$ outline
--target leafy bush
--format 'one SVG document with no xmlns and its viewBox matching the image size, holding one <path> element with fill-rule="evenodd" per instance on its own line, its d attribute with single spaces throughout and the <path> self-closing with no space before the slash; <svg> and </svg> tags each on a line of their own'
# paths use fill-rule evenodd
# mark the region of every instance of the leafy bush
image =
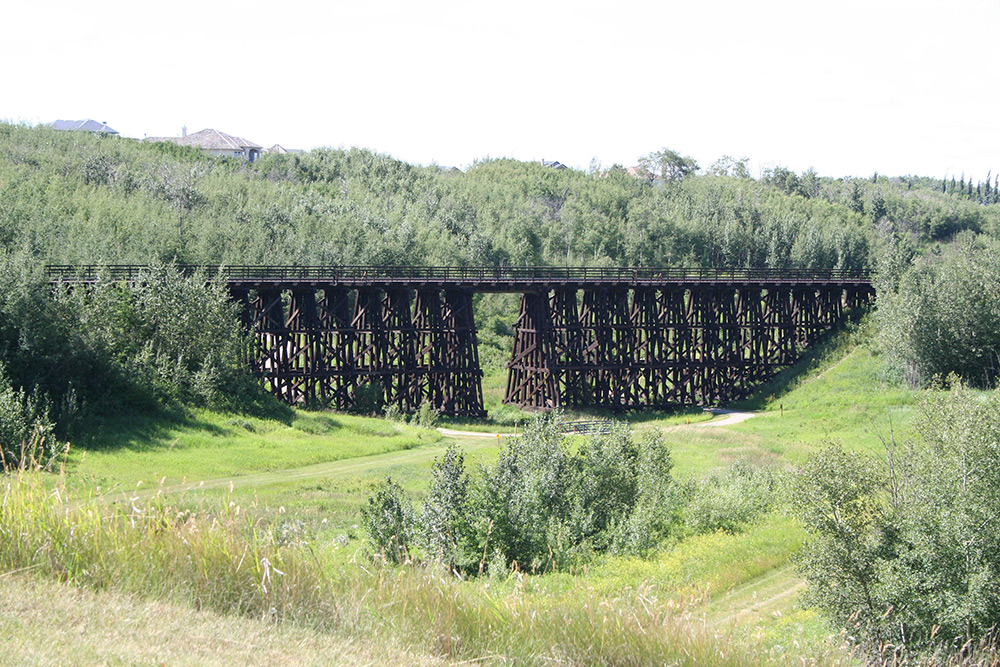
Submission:
<svg viewBox="0 0 1000 667">
<path fill-rule="evenodd" d="M 1000 622 L 1000 522 L 996 521 L 1000 494 L 1000 394 L 992 393 L 983 400 L 961 385 L 952 391 L 930 393 L 921 406 L 917 437 L 900 445 L 889 440 L 885 461 L 828 447 L 810 459 L 799 472 L 794 498 L 809 536 L 800 558 L 800 568 L 809 584 L 806 600 L 826 611 L 838 624 L 849 625 L 865 645 L 876 650 L 889 643 L 914 650 L 942 647 L 952 651 L 988 636 Z"/>
<path fill-rule="evenodd" d="M 974 386 L 994 386 L 1000 376 L 1000 266 L 997 261 L 998 248 L 981 237 L 963 235 L 941 253 L 931 253 L 902 274 L 897 289 L 880 289 L 877 314 L 881 326 L 883 345 L 906 378 L 913 384 L 925 384 L 933 378 L 955 373 Z"/>
<path fill-rule="evenodd" d="M 361 507 L 362 524 L 368 534 L 374 548 L 381 556 L 394 563 L 405 562 L 408 558 L 409 549 L 412 544 L 415 533 L 415 523 L 412 505 L 399 485 L 390 478 L 386 478 L 385 482 L 368 501 L 368 505 Z"/>
<path fill-rule="evenodd" d="M 777 498 L 776 478 L 773 470 L 754 466 L 742 461 L 736 461 L 723 472 L 717 472 L 709 475 L 697 485 L 684 510 L 685 525 L 695 533 L 703 533 L 716 531 L 735 532 L 764 514 L 774 506 Z"/>
<path fill-rule="evenodd" d="M 522 569 L 537 570 L 551 564 L 555 555 L 563 555 L 561 545 L 570 539 L 565 533 L 572 505 L 569 496 L 578 463 L 569 450 L 555 417 L 540 417 L 527 424 L 523 436 L 509 439 L 495 464 L 483 470 L 475 486 L 474 510 L 479 517 L 480 543 L 501 555 L 506 563 L 514 563 Z"/>
<path fill-rule="evenodd" d="M 469 508 L 469 481 L 464 469 L 464 455 L 452 444 L 446 452 L 443 459 L 435 460 L 432 471 L 432 481 L 419 518 L 423 542 L 430 557 L 445 564 L 450 571 L 470 571 L 480 559 L 472 530 Z"/>
<path fill-rule="evenodd" d="M 635 484 L 637 491 L 634 505 L 626 518 L 619 522 L 612 549 L 615 553 L 642 554 L 655 547 L 667 538 L 680 519 L 680 513 L 684 500 L 683 487 L 675 482 L 671 474 L 673 465 L 669 448 L 663 444 L 659 432 L 652 431 L 640 443 L 638 452 Z"/>
<path fill-rule="evenodd" d="M 385 404 L 385 392 L 380 382 L 364 382 L 357 385 L 354 389 L 353 396 L 353 400 L 350 407 L 350 411 L 358 414 L 369 415 L 377 415 L 382 412 Z"/>
<path fill-rule="evenodd" d="M 443 460 L 435 461 L 431 489 L 416 524 L 428 557 L 445 563 L 450 569 L 467 574 L 506 571 L 509 567 L 538 571 L 585 559 L 591 554 L 611 551 L 637 553 L 665 538 L 678 519 L 680 498 L 671 475 L 671 456 L 657 434 L 635 441 L 624 425 L 610 433 L 590 438 L 574 453 L 560 429 L 558 414 L 533 419 L 521 437 L 509 438 L 496 463 L 470 480 L 465 473 L 463 455 L 455 448 L 448 449 Z M 369 501 L 368 515 L 388 513 L 370 509 L 407 503 L 398 497 L 399 489 L 386 484 Z M 380 523 L 368 529 L 374 546 L 385 550 L 391 530 L 406 534 L 407 528 L 394 524 L 389 531 Z"/>
<path fill-rule="evenodd" d="M 100 282 L 89 290 L 76 290 L 63 296 L 77 308 L 82 334 L 90 347 L 112 361 L 126 381 L 134 387 L 134 398 L 164 402 L 181 401 L 208 405 L 220 403 L 228 397 L 248 392 L 250 379 L 242 359 L 245 342 L 237 322 L 236 305 L 231 301 L 224 284 L 209 281 L 205 276 L 182 276 L 171 267 L 156 267 L 132 284 Z"/>
<path fill-rule="evenodd" d="M 267 409 L 274 403 L 250 374 L 244 358 L 247 345 L 226 287 L 203 276 L 183 276 L 171 267 L 152 268 L 144 278 L 132 284 L 101 282 L 90 288 L 57 288 L 54 292 L 38 269 L 37 261 L 23 254 L 0 256 L 0 356 L 10 387 L 46 405 L 47 418 L 63 436 L 79 418 L 119 411 L 124 408 L 148 409 L 182 403 L 242 410 Z"/>
<path fill-rule="evenodd" d="M 397 404 L 390 404 L 385 407 L 383 411 L 383 417 L 390 421 L 406 423 L 407 419 L 407 416 Z"/>
<path fill-rule="evenodd" d="M 426 401 L 421 403 L 417 414 L 417 423 L 424 428 L 433 428 L 436 426 L 439 416 L 439 412 L 428 402 Z"/>
<path fill-rule="evenodd" d="M 35 392 L 27 393 L 12 386 L 4 368 L 0 363 L 0 469 L 48 468 L 62 454 L 66 451 L 65 446 L 56 439 L 46 400 Z"/>
</svg>

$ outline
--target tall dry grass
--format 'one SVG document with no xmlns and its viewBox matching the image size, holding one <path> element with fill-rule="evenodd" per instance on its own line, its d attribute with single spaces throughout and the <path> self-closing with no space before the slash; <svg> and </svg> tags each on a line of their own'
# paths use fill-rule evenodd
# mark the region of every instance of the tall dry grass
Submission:
<svg viewBox="0 0 1000 667">
<path fill-rule="evenodd" d="M 386 637 L 445 658 L 569 664 L 757 664 L 769 660 L 766 652 L 742 647 L 725 635 L 717 635 L 691 613 L 692 606 L 657 597 L 646 590 L 627 590 L 614 598 L 580 589 L 554 594 L 533 593 L 530 578 L 467 583 L 434 567 L 390 567 L 359 557 L 354 562 L 332 561 L 312 543 L 279 541 L 265 523 L 231 502 L 210 514 L 178 510 L 160 497 L 142 502 L 126 497 L 113 500 L 93 494 L 69 498 L 66 487 L 39 473 L 20 472 L 0 478 L 0 573 L 25 572 L 96 590 L 110 589 L 276 623 L 295 623 L 344 636 Z"/>
</svg>

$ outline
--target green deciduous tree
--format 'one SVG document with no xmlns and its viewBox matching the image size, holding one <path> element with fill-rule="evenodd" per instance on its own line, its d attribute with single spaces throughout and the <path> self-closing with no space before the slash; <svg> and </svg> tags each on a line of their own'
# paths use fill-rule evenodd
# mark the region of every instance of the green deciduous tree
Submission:
<svg viewBox="0 0 1000 667">
<path fill-rule="evenodd" d="M 1000 394 L 979 395 L 958 384 L 950 392 L 930 391 L 921 403 L 916 435 L 898 444 L 891 435 L 886 439 L 887 453 L 881 461 L 830 446 L 811 458 L 798 475 L 794 498 L 809 536 L 800 558 L 800 567 L 809 584 L 806 600 L 825 611 L 875 653 L 887 644 L 914 652 L 942 646 L 953 652 L 970 641 L 977 642 L 1000 623 L 1000 422 L 995 418 L 1000 406 Z"/>
<path fill-rule="evenodd" d="M 749 158 L 745 157 L 737 159 L 725 154 L 708 168 L 707 174 L 717 176 L 728 176 L 743 179 L 749 179 L 751 175 L 749 168 Z"/>
<path fill-rule="evenodd" d="M 966 381 L 977 386 L 993 386 L 1000 375 L 1000 271 L 994 242 L 965 233 L 939 253 L 928 254 L 902 275 L 897 289 L 880 292 L 878 314 L 884 347 L 900 371 L 914 384 L 925 383 L 934 377 L 956 373 Z"/>
<path fill-rule="evenodd" d="M 693 173 L 699 168 L 694 159 L 667 148 L 664 148 L 658 151 L 654 151 L 640 158 L 638 163 L 652 178 L 657 177 L 666 182 L 678 181 Z"/>
</svg>

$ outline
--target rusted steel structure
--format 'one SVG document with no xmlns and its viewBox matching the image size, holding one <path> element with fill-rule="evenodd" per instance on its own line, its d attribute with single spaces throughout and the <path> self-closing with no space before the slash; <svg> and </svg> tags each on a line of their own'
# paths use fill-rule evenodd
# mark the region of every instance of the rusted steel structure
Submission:
<svg viewBox="0 0 1000 667">
<path fill-rule="evenodd" d="M 253 341 L 247 360 L 268 389 L 288 403 L 321 401 L 345 409 L 354 403 L 361 386 L 375 387 L 385 402 L 410 412 L 426 402 L 448 415 L 484 416 L 473 302 L 475 292 L 522 293 L 504 401 L 525 408 L 543 409 L 591 406 L 624 410 L 696 404 L 715 405 L 743 397 L 797 359 L 800 352 L 843 318 L 845 311 L 868 304 L 874 293 L 868 275 L 858 272 L 738 269 L 490 267 L 354 267 L 180 266 L 178 270 L 226 281 Z M 92 283 L 100 280 L 139 281 L 149 274 L 137 266 L 86 267 L 50 266 L 52 282 Z"/>
</svg>

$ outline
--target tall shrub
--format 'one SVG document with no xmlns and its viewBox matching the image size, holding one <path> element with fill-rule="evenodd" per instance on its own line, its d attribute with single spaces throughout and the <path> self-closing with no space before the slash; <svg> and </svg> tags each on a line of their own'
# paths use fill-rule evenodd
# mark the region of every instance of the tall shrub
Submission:
<svg viewBox="0 0 1000 667">
<path fill-rule="evenodd" d="M 939 253 L 931 253 L 915 263 L 899 280 L 898 290 L 882 290 L 878 297 L 878 315 L 881 324 L 883 345 L 905 377 L 915 384 L 924 384 L 935 376 L 944 377 L 953 372 L 974 386 L 994 386 L 1000 374 L 1000 248 L 982 238 L 967 233 Z"/>
<path fill-rule="evenodd" d="M 812 458 L 801 470 L 795 497 L 809 537 L 799 562 L 809 585 L 807 599 L 853 630 L 864 643 L 877 649 L 887 643 L 918 651 L 943 645 L 951 651 L 984 638 L 1000 624 L 1000 475 L 1000 394 L 993 392 L 983 397 L 959 385 L 953 391 L 928 393 L 920 408 L 917 436 L 898 445 L 890 441 L 883 461 L 829 447 Z"/>
<path fill-rule="evenodd" d="M 462 453 L 450 447 L 443 459 L 435 461 L 431 486 L 421 511 L 413 513 L 406 509 L 410 504 L 398 486 L 388 481 L 369 500 L 365 522 L 375 550 L 389 551 L 402 540 L 421 534 L 425 555 L 459 573 L 476 574 L 487 567 L 505 570 L 512 567 L 537 572 L 585 559 L 594 552 L 641 552 L 663 539 L 678 520 L 680 498 L 671 475 L 670 452 L 655 434 L 635 441 L 625 426 L 583 442 L 575 452 L 560 429 L 558 414 L 533 419 L 521 437 L 509 439 L 495 464 L 481 469 L 471 480 L 465 473 Z"/>
</svg>

